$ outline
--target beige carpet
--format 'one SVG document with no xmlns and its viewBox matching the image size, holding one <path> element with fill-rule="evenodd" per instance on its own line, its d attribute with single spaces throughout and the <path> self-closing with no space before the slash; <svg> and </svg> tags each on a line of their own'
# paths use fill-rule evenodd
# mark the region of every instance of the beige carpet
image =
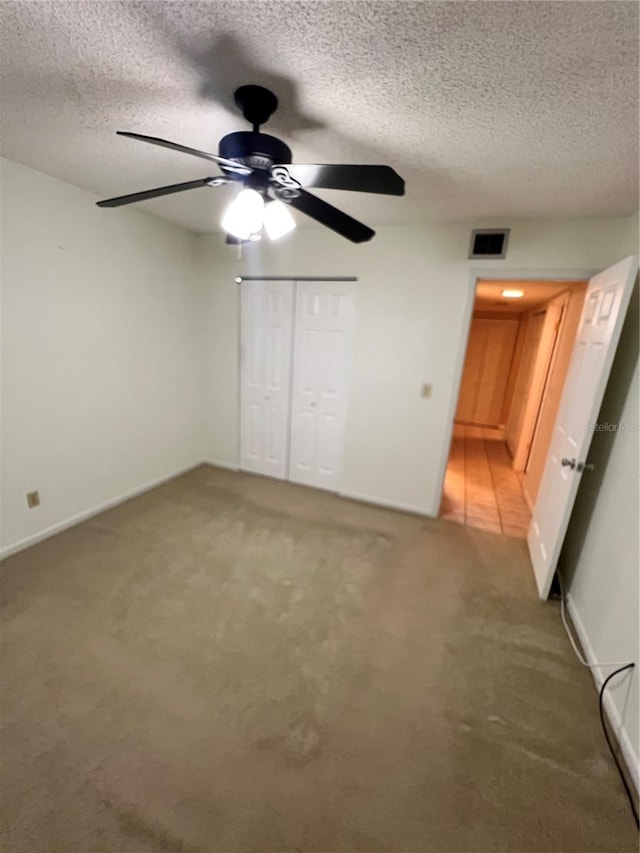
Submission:
<svg viewBox="0 0 640 853">
<path fill-rule="evenodd" d="M 3 849 L 16 853 L 191 853 L 577 853 L 638 850 L 633 820 L 598 726 L 597 697 L 589 674 L 578 665 L 562 630 L 556 604 L 540 604 L 535 595 L 524 542 L 442 521 L 427 521 L 365 506 L 295 486 L 204 467 L 7 560 L 3 568 Z"/>
</svg>

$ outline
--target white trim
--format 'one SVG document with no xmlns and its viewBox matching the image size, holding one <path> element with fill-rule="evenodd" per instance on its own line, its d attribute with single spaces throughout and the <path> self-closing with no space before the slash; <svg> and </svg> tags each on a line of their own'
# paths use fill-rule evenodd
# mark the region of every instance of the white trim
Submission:
<svg viewBox="0 0 640 853">
<path fill-rule="evenodd" d="M 337 493 L 340 497 L 368 504 L 382 507 L 424 517 L 432 517 L 424 507 L 419 507 L 414 505 L 362 494 L 355 492 L 341 490 Z"/>
<path fill-rule="evenodd" d="M 431 513 L 434 518 L 438 515 L 444 491 L 444 485 L 453 437 L 455 417 L 461 386 L 467 347 L 469 340 L 477 279 L 477 272 L 472 268 L 467 289 L 467 295 L 463 318 L 463 334 L 459 343 L 454 372 L 454 388 L 445 423 L 448 424 L 448 435 L 445 445 L 445 451 L 440 461 L 439 473 L 436 481 L 437 487 L 434 506 Z"/>
<path fill-rule="evenodd" d="M 459 344 L 454 373 L 454 391 L 447 416 L 448 430 L 448 439 L 445 445 L 446 450 L 440 462 L 440 468 L 437 483 L 436 505 L 429 514 L 433 517 L 437 517 L 444 490 L 444 484 L 453 435 L 455 414 L 457 408 L 468 343 L 477 283 L 478 279 L 506 280 L 517 279 L 522 281 L 533 280 L 578 282 L 588 280 L 602 270 L 584 269 L 516 269 L 500 267 L 483 266 L 475 264 L 469 271 L 469 282 L 467 288 L 467 299 L 463 316 L 463 334 Z"/>
<path fill-rule="evenodd" d="M 424 507 L 414 505 L 349 491 L 326 489 L 312 485 L 298 483 L 289 480 L 271 477 L 272 476 L 245 470 L 227 462 L 210 460 L 205 460 L 203 464 L 278 483 L 283 483 L 295 488 L 301 488 L 312 491 L 332 495 L 366 504 L 429 518 L 433 518 Z"/>
<path fill-rule="evenodd" d="M 239 472 L 241 470 L 237 464 L 219 460 L 215 459 L 205 459 L 202 464 L 235 472 Z M 251 473 L 249 472 L 242 472 L 245 473 Z"/>
<path fill-rule="evenodd" d="M 640 793 L 639 757 L 635 750 L 611 692 L 604 692 L 603 705 L 620 748 L 621 753 L 636 790 Z M 572 601 L 571 596 L 567 593 L 566 600 L 566 606 L 574 629 L 583 651 L 585 658 L 589 664 L 597 663 L 598 659 L 591 644 L 586 630 L 578 611 Z M 604 672 L 599 669 L 590 669 L 597 690 L 599 691 L 606 677 L 613 668 L 609 667 Z"/>
<path fill-rule="evenodd" d="M 167 482 L 209 463 L 205 461 L 201 461 L 195 464 L 187 466 L 134 489 L 63 520 L 53 525 L 28 536 L 10 545 L 0 549 L 0 559 L 4 559 L 39 542 L 51 537 L 69 528 L 77 525 L 105 511 L 143 494 Z"/>
<path fill-rule="evenodd" d="M 241 470 L 242 452 L 242 438 L 241 434 L 242 426 L 242 375 L 243 359 L 242 336 L 242 303 L 241 282 L 240 286 L 236 286 L 234 291 L 235 297 L 236 323 L 237 334 L 236 345 L 237 366 L 236 385 L 236 397 L 235 406 L 236 426 L 234 438 L 235 442 L 235 452 L 236 466 L 235 470 Z M 220 467 L 226 467 L 225 463 L 220 465 Z M 240 252 L 242 244 L 239 244 Z"/>
<path fill-rule="evenodd" d="M 485 267 L 476 264 L 470 270 L 471 276 L 474 281 L 478 279 L 503 280 L 541 281 L 550 282 L 577 282 L 587 280 L 602 271 L 602 268 L 579 269 L 564 269 L 560 268 L 548 269 L 518 269 L 499 267 Z"/>
</svg>

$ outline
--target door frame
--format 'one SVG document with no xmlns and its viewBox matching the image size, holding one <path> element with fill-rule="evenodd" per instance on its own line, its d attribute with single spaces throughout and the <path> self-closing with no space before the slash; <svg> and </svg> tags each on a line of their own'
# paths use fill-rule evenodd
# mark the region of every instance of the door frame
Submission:
<svg viewBox="0 0 640 853">
<path fill-rule="evenodd" d="M 562 269 L 554 268 L 530 269 L 496 267 L 475 265 L 470 268 L 463 314 L 463 329 L 459 341 L 455 364 L 453 392 L 451 397 L 446 421 L 447 425 L 446 450 L 440 462 L 438 500 L 434 515 L 438 517 L 444 491 L 444 483 L 453 439 L 455 420 L 471 327 L 476 290 L 479 279 L 489 279 L 497 281 L 534 281 L 565 282 L 569 285 L 587 280 L 602 271 L 601 269 L 587 268 L 578 268 Z"/>
<path fill-rule="evenodd" d="M 536 362 L 532 379 L 532 385 L 536 383 L 529 391 L 529 397 L 524 413 L 525 421 L 518 445 L 516 454 L 513 459 L 514 469 L 526 474 L 529 459 L 550 375 L 557 352 L 567 314 L 567 310 L 572 293 L 568 289 L 553 298 L 546 306 L 548 310 L 553 302 L 563 298 L 558 321 L 551 333 L 552 338 L 545 351 L 536 355 Z M 532 392 L 535 391 L 534 405 L 530 405 Z M 544 342 L 544 328 L 541 340 L 540 347 Z M 549 323 L 549 312 L 545 319 Z M 539 368 L 536 376 L 536 368 Z"/>
</svg>

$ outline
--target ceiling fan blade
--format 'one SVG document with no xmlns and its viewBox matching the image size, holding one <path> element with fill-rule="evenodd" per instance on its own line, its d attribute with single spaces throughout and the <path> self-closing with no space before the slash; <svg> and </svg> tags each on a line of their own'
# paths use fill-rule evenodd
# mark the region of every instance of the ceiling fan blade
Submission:
<svg viewBox="0 0 640 853">
<path fill-rule="evenodd" d="M 233 235 L 228 232 L 225 239 L 225 243 L 229 245 L 238 245 L 243 244 L 249 242 L 249 240 L 244 238 L 240 238 Z"/>
<path fill-rule="evenodd" d="M 166 140 L 158 138 L 130 132 L 117 131 L 116 134 L 146 142 L 180 152 L 212 161 L 217 163 L 222 167 L 238 174 L 247 175 L 252 173 L 253 169 L 231 160 L 203 151 L 185 146 Z"/>
<path fill-rule="evenodd" d="M 102 207 L 115 207 L 145 200 L 201 187 L 206 186 L 214 186 L 225 181 L 218 177 L 209 177 L 201 179 L 162 187 L 109 199 L 97 202 L 97 206 Z"/>
<path fill-rule="evenodd" d="M 286 168 L 290 175 L 304 187 L 312 187 L 384 194 L 402 196 L 405 191 L 405 182 L 391 167 L 382 165 L 365 165 L 321 164 L 316 165 L 306 164 L 287 164 Z"/>
<path fill-rule="evenodd" d="M 301 190 L 298 196 L 287 201 L 291 206 L 355 243 L 360 243 L 371 239 L 375 233 L 372 229 L 331 205 L 311 194 Z"/>
</svg>

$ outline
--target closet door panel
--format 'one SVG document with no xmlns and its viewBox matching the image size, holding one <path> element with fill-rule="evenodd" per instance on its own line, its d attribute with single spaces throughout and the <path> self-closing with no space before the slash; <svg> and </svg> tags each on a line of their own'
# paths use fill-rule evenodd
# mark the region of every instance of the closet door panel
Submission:
<svg viewBox="0 0 640 853">
<path fill-rule="evenodd" d="M 293 311 L 293 281 L 283 282 L 243 282 L 241 286 L 241 434 L 240 463 L 243 470 L 283 479 L 287 477 L 289 420 L 290 416 L 291 350 Z"/>
<path fill-rule="evenodd" d="M 342 461 L 342 450 L 347 408 L 348 376 L 353 328 L 354 298 L 353 286 L 346 283 L 329 283 L 297 282 L 297 288 L 291 424 L 290 479 L 303 484 L 334 490 L 339 489 Z"/>
</svg>

